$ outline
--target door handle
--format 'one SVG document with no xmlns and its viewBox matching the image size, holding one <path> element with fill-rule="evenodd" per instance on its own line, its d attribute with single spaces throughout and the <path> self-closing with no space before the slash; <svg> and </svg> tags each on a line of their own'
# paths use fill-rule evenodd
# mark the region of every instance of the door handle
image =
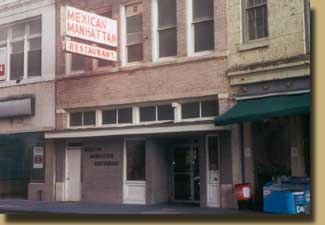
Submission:
<svg viewBox="0 0 325 225">
<path fill-rule="evenodd" d="M 68 177 L 67 180 L 70 180 Z"/>
</svg>

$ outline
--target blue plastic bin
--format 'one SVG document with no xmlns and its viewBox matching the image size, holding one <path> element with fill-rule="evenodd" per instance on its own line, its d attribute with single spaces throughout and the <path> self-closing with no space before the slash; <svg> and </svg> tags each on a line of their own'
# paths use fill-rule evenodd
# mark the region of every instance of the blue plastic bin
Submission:
<svg viewBox="0 0 325 225">
<path fill-rule="evenodd" d="M 263 204 L 264 212 L 282 214 L 310 214 L 310 182 L 309 178 L 289 178 L 285 177 L 268 183 L 264 186 L 263 191 L 264 198 L 263 199 Z"/>
</svg>

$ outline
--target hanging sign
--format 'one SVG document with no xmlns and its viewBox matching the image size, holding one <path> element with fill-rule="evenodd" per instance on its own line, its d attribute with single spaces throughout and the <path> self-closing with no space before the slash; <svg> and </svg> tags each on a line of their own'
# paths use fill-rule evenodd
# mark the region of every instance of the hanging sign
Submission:
<svg viewBox="0 0 325 225">
<path fill-rule="evenodd" d="M 44 148 L 42 147 L 34 147 L 33 150 L 33 168 L 36 169 L 43 169 L 44 165 Z"/>
<path fill-rule="evenodd" d="M 63 27 L 65 28 L 65 33 L 67 36 L 74 37 L 85 40 L 114 47 L 117 47 L 117 43 L 118 39 L 117 34 L 117 21 L 106 17 L 100 16 L 96 14 L 74 8 L 70 6 L 65 6 L 65 23 Z"/>
</svg>

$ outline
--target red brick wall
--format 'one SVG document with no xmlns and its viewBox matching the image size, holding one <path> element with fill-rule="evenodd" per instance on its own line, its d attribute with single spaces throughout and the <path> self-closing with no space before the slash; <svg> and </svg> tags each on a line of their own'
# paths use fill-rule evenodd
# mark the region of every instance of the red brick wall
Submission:
<svg viewBox="0 0 325 225">
<path fill-rule="evenodd" d="M 186 57 L 186 21 L 185 0 L 178 0 L 177 23 L 178 57 L 170 62 L 166 62 L 159 64 L 152 62 L 151 7 L 151 1 L 147 0 L 143 2 L 143 26 L 144 56 L 145 62 L 136 68 L 119 68 L 117 63 L 115 68 L 107 68 L 107 70 L 88 72 L 84 74 L 77 75 L 73 78 L 69 75 L 65 75 L 65 55 L 62 51 L 60 32 L 57 32 L 57 69 L 56 96 L 56 104 L 57 109 L 65 109 L 114 105 L 140 102 L 168 100 L 183 98 L 213 95 L 230 92 L 228 82 L 226 75 L 227 66 L 226 49 L 227 44 L 226 25 L 226 0 L 215 0 L 215 11 L 214 15 L 215 25 L 215 51 L 208 56 L 200 57 Z M 57 2 L 57 9 L 62 4 L 74 5 L 79 8 L 96 11 L 99 3 L 103 7 L 112 7 L 112 14 L 115 19 L 119 19 L 119 8 L 120 4 L 125 4 L 132 1 L 125 0 L 117 1 L 66 1 L 62 0 Z M 66 127 L 66 115 L 63 113 L 57 113 L 57 130 Z M 228 106 L 228 104 L 223 103 L 221 107 Z M 56 26 L 60 27 L 59 18 Z M 222 107 L 220 111 L 226 111 Z"/>
<path fill-rule="evenodd" d="M 82 200 L 89 202 L 101 202 L 121 204 L 123 200 L 122 192 L 123 188 L 123 139 L 111 139 L 106 141 L 100 140 L 102 141 L 91 142 L 85 143 L 85 146 L 92 147 L 96 147 L 102 150 L 99 152 L 86 152 L 87 147 L 83 148 L 82 157 Z M 118 161 L 120 165 L 108 166 L 95 166 L 95 161 Z M 90 156 L 97 153 L 102 154 L 112 154 L 114 158 L 105 159 L 101 158 L 95 159 Z"/>
</svg>

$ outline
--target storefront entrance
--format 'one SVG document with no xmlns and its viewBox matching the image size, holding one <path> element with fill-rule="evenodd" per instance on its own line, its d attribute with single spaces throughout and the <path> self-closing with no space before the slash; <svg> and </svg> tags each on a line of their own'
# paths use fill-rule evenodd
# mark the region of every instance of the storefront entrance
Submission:
<svg viewBox="0 0 325 225">
<path fill-rule="evenodd" d="M 176 202 L 187 202 L 200 203 L 200 186 L 199 153 L 199 148 L 193 145 L 186 145 L 184 146 L 178 146 L 173 149 L 172 154 L 172 161 L 173 193 L 173 200 Z"/>
</svg>

